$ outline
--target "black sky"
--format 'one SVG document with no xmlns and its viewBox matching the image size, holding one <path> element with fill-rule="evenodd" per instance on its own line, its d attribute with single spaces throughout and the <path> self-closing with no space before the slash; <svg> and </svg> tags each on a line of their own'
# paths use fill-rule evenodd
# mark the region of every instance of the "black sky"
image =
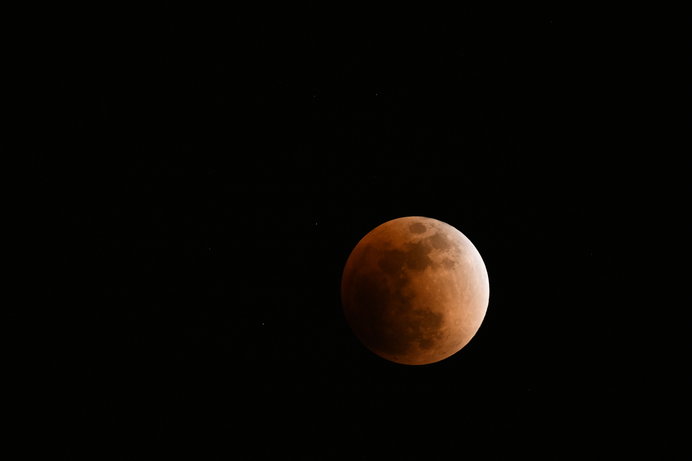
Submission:
<svg viewBox="0 0 692 461">
<path fill-rule="evenodd" d="M 151 459 L 184 452 L 202 459 L 228 459 L 247 449 L 256 458 L 298 457 L 372 459 L 401 455 L 430 460 L 473 452 L 492 459 L 527 453 L 557 458 L 580 449 L 592 454 L 597 447 L 670 449 L 676 430 L 647 430 L 680 405 L 674 392 L 685 383 L 678 359 L 682 337 L 662 333 L 677 306 L 652 286 L 680 284 L 684 276 L 662 260 L 683 249 L 667 243 L 686 232 L 677 217 L 670 226 L 663 216 L 680 215 L 689 161 L 671 155 L 659 163 L 663 148 L 641 122 L 652 94 L 636 91 L 644 79 L 635 70 L 662 60 L 641 31 L 574 21 L 539 8 L 484 15 L 471 10 L 401 19 L 388 15 L 277 15 L 270 17 L 171 5 L 144 10 L 73 11 L 40 46 L 49 148 L 40 157 L 53 224 L 47 232 L 55 305 L 46 318 L 53 327 L 47 356 L 51 423 L 59 427 L 53 446 L 60 455 L 98 459 Z M 455 226 L 472 240 L 486 261 L 492 293 L 487 316 L 476 338 L 458 354 L 433 366 L 411 367 L 388 363 L 361 347 L 344 322 L 339 299 L 340 274 L 350 251 L 365 233 L 387 220 L 406 215 L 430 216 Z"/>
</svg>

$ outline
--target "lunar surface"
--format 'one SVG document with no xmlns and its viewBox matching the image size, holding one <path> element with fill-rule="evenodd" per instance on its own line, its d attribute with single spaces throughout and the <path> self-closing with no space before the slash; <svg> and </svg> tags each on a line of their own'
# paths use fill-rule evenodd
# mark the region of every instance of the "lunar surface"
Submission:
<svg viewBox="0 0 692 461">
<path fill-rule="evenodd" d="M 487 309 L 489 298 L 489 282 L 485 265 L 479 253 L 470 240 L 455 228 L 441 221 L 424 217 L 404 217 L 386 222 L 368 233 L 356 246 L 350 255 L 344 269 L 341 288 L 342 303 L 346 319 L 355 334 L 368 349 L 385 359 L 402 364 L 419 365 L 440 361 L 456 353 L 468 343 L 480 327 Z"/>
</svg>

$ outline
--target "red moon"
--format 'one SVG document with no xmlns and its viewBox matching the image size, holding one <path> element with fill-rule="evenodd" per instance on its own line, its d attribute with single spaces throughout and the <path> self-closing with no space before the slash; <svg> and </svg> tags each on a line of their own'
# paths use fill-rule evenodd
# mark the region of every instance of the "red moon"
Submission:
<svg viewBox="0 0 692 461">
<path fill-rule="evenodd" d="M 365 346 L 379 356 L 397 363 L 412 365 L 430 364 L 445 359 L 462 349 L 477 332 L 485 316 L 489 299 L 489 279 L 483 259 L 471 241 L 458 230 L 446 223 L 426 217 L 403 217 L 386 222 L 369 232 L 355 247 L 347 260 L 342 277 L 341 296 L 345 316 L 354 333 Z"/>
</svg>

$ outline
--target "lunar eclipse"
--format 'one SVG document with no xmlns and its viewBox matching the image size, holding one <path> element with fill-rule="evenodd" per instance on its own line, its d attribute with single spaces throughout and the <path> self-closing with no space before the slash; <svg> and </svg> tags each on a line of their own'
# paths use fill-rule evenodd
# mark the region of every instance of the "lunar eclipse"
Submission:
<svg viewBox="0 0 692 461">
<path fill-rule="evenodd" d="M 430 364 L 447 358 L 462 349 L 477 332 L 485 316 L 489 299 L 489 283 L 487 271 L 481 255 L 467 237 L 449 224 L 427 217 L 403 217 L 386 222 L 365 235 L 351 252 L 343 271 L 341 293 L 344 314 L 355 335 L 370 350 L 381 357 L 397 363 L 412 365 Z"/>
</svg>

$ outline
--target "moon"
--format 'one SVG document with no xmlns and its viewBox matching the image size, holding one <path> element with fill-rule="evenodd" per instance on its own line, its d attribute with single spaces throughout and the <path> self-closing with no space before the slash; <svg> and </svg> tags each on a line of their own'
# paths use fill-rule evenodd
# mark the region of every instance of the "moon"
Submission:
<svg viewBox="0 0 692 461">
<path fill-rule="evenodd" d="M 485 316 L 489 300 L 489 283 L 487 271 L 481 255 L 469 239 L 453 226 L 432 218 L 413 216 L 395 219 L 380 225 L 365 235 L 351 252 L 344 268 L 341 286 L 342 305 L 346 319 L 357 338 L 370 350 L 381 357 L 400 364 L 419 365 L 434 363 L 449 357 L 466 346 L 478 330 Z"/>
</svg>

